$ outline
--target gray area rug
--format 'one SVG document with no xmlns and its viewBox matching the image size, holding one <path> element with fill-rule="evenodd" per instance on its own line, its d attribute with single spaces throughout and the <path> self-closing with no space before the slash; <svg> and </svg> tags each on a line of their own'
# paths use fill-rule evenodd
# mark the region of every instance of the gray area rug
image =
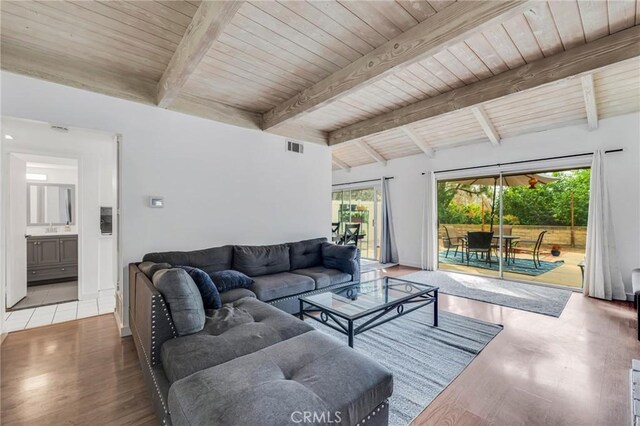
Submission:
<svg viewBox="0 0 640 426">
<path fill-rule="evenodd" d="M 441 293 L 477 300 L 494 304 L 556 317 L 561 315 L 573 291 L 539 285 L 527 284 L 505 280 L 461 274 L 437 271 L 420 271 L 400 277 L 408 280 L 438 286 Z"/>
<path fill-rule="evenodd" d="M 432 327 L 433 307 L 431 305 L 372 329 L 355 337 L 354 344 L 355 349 L 381 363 L 394 374 L 394 390 L 390 402 L 390 425 L 396 426 L 407 425 L 427 407 L 471 362 L 484 347 L 502 330 L 502 326 L 488 323 L 439 310 L 439 328 Z M 347 344 L 347 337 L 311 319 L 305 319 L 307 323 Z"/>
</svg>

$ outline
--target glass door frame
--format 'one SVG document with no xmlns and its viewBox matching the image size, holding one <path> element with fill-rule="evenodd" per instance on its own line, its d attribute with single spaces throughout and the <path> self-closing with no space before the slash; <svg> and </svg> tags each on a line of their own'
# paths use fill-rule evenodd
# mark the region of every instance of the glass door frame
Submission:
<svg viewBox="0 0 640 426">
<path fill-rule="evenodd" d="M 379 261 L 380 252 L 378 248 L 379 244 L 379 228 L 378 226 L 379 222 L 378 213 L 381 202 L 377 201 L 379 197 L 381 197 L 382 190 L 381 183 L 372 183 L 367 184 L 341 185 L 338 187 L 332 187 L 332 201 L 333 199 L 333 194 L 337 192 L 342 192 L 367 189 L 373 189 L 373 219 L 372 223 L 373 233 L 373 250 L 374 256 L 373 258 L 363 257 L 365 259 Z M 349 206 L 351 203 L 351 194 L 349 194 Z M 344 196 L 341 203 L 344 204 Z"/>
<path fill-rule="evenodd" d="M 499 176 L 499 190 L 496 195 L 499 202 L 499 273 L 496 277 L 480 275 L 463 271 L 456 271 L 456 273 L 505 280 L 503 268 L 503 240 L 502 236 L 503 228 L 503 176 L 516 174 L 539 173 L 586 168 L 591 168 L 592 156 L 585 157 L 563 158 L 542 161 L 524 161 L 509 165 L 482 166 L 477 168 L 467 168 L 457 171 L 434 173 L 434 185 L 435 195 L 432 200 L 434 204 L 431 208 L 435 213 L 434 230 L 431 243 L 436 249 L 434 253 L 434 270 L 439 271 L 438 238 L 439 219 L 437 209 L 438 198 L 437 189 L 438 182 L 493 176 Z M 541 286 L 565 289 L 577 292 L 582 292 L 582 288 L 567 286 L 551 283 L 545 283 L 516 278 L 508 278 L 509 281 L 519 282 Z"/>
</svg>

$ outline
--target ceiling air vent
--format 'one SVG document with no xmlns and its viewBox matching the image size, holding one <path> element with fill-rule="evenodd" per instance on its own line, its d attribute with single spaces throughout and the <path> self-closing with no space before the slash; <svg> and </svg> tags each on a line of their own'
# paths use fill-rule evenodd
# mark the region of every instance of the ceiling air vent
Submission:
<svg viewBox="0 0 640 426">
<path fill-rule="evenodd" d="M 286 141 L 287 145 L 287 151 L 288 151 L 301 154 L 304 152 L 304 147 L 302 143 L 297 142 L 289 140 Z"/>
</svg>

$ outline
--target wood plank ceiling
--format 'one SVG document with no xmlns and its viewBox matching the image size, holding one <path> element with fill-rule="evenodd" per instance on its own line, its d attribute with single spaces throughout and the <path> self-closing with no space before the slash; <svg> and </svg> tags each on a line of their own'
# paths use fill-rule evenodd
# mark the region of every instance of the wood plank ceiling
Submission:
<svg viewBox="0 0 640 426">
<path fill-rule="evenodd" d="M 424 100 L 439 98 L 503 74 L 596 42 L 640 24 L 640 0 L 506 2 L 495 2 L 477 16 L 454 1 L 385 0 L 381 1 L 238 1 L 225 21 L 206 24 L 219 26 L 197 40 L 204 49 L 199 57 L 182 50 L 200 30 L 191 25 L 195 15 L 203 23 L 200 1 L 1 1 L 1 68 L 150 104 L 157 104 L 161 78 L 178 59 L 192 60 L 174 99 L 161 104 L 168 108 L 221 121 L 322 143 L 338 139 L 341 130 Z M 489 143 L 489 134 L 492 140 L 588 120 L 582 79 L 570 77 L 485 101 L 479 106 L 459 108 L 332 146 L 335 168 L 348 168 L 377 161 L 367 147 L 387 160 L 472 143 Z M 452 40 L 425 50 L 426 56 L 415 56 L 332 98 L 300 111 L 278 126 L 264 125 L 263 119 L 302 92 L 318 87 L 354 62 L 403 45 L 401 40 L 420 27 L 442 31 L 441 40 Z M 616 56 L 610 65 L 591 70 L 596 114 L 602 118 L 640 110 L 640 64 L 637 58 Z M 445 26 L 454 20 L 479 23 L 476 30 L 463 31 Z M 496 17 L 490 14 L 502 7 L 505 12 Z"/>
</svg>

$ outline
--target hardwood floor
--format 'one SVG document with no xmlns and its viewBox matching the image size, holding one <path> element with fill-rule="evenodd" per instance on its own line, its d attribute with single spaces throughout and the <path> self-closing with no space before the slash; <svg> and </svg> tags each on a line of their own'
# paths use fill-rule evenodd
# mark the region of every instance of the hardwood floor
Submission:
<svg viewBox="0 0 640 426">
<path fill-rule="evenodd" d="M 156 423 L 147 389 L 144 384 L 132 337 L 120 339 L 113 314 L 109 314 L 22 331 L 10 333 L 1 346 L 1 423 L 7 425 L 151 425 Z"/>
<path fill-rule="evenodd" d="M 444 390 L 414 421 L 414 425 L 590 425 L 625 426 L 631 424 L 629 386 L 629 371 L 632 358 L 640 358 L 640 343 L 636 338 L 635 310 L 629 302 L 606 302 L 584 297 L 581 293 L 573 293 L 560 319 L 448 295 L 440 295 L 440 309 L 486 321 L 504 325 L 504 329 L 478 356 L 449 387 Z M 398 276 L 413 272 L 414 268 L 396 267 L 387 271 L 388 275 Z"/>
<path fill-rule="evenodd" d="M 640 356 L 640 344 L 635 337 L 634 311 L 630 304 L 595 301 L 576 293 L 571 298 L 561 317 L 555 318 L 441 294 L 441 309 L 495 323 L 503 324 L 505 328 L 454 382 L 437 397 L 415 420 L 415 425 L 519 425 L 630 425 L 628 372 L 632 358 Z M 105 424 L 128 425 L 156 424 L 131 338 L 120 338 L 111 314 L 9 334 L 1 348 L 1 419 L 3 424 Z M 413 272 L 414 268 L 394 267 L 384 272 L 365 273 L 363 280 L 386 274 L 398 276 Z"/>
</svg>

